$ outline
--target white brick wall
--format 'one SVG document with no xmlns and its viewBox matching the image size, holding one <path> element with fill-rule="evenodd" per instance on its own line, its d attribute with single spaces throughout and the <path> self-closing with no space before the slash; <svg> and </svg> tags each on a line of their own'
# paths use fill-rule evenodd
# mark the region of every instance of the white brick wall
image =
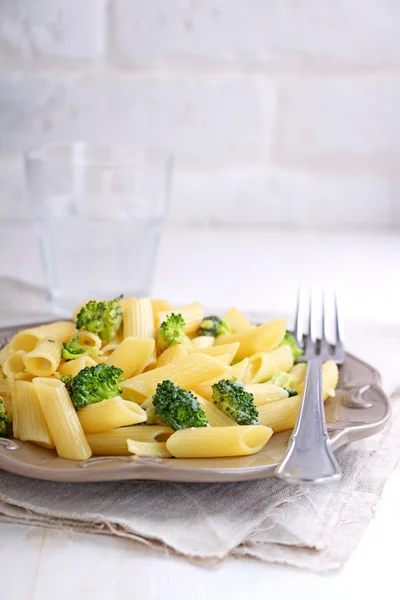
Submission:
<svg viewBox="0 0 400 600">
<path fill-rule="evenodd" d="M 167 148 L 175 154 L 176 168 L 172 189 L 171 220 L 179 224 L 224 226 L 285 224 L 295 227 L 379 227 L 400 225 L 400 3 L 396 0 L 221 0 L 145 0 L 0 0 L 0 217 L 25 214 L 20 155 L 26 147 L 49 142 L 82 139 Z"/>
</svg>

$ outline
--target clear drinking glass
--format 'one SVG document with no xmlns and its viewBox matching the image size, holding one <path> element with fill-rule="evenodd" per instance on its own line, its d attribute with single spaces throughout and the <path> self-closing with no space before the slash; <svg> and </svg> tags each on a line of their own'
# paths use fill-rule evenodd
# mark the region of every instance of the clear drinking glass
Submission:
<svg viewBox="0 0 400 600">
<path fill-rule="evenodd" d="M 171 169 L 171 158 L 163 152 L 149 150 L 138 152 L 131 149 L 116 147 L 94 147 L 82 142 L 67 145 L 54 145 L 27 152 L 25 157 L 26 175 L 34 220 L 39 239 L 47 286 L 48 299 L 53 312 L 70 315 L 72 310 L 85 299 L 110 299 L 122 294 L 140 297 L 149 293 L 159 237 L 168 206 Z"/>
</svg>

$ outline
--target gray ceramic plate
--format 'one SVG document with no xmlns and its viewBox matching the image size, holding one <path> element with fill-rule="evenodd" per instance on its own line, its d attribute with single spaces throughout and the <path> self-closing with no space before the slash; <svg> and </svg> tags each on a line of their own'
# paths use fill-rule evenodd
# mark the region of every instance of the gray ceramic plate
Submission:
<svg viewBox="0 0 400 600">
<path fill-rule="evenodd" d="M 223 482 L 252 480 L 272 476 L 275 468 L 284 455 L 291 432 L 287 431 L 273 436 L 263 450 L 256 455 L 244 457 L 205 459 L 162 459 L 147 457 L 94 457 L 82 463 L 57 457 L 55 451 L 45 449 L 30 443 L 0 438 L 0 468 L 20 475 L 54 481 L 84 482 L 144 479 L 189 482 Z M 326 402 L 326 413 L 332 446 L 334 450 L 350 442 L 371 436 L 378 432 L 385 426 L 391 414 L 390 403 L 380 386 L 380 375 L 373 367 L 349 354 L 341 370 L 339 384 L 336 396 Z M 18 331 L 31 325 L 0 329 L 0 348 Z"/>
</svg>

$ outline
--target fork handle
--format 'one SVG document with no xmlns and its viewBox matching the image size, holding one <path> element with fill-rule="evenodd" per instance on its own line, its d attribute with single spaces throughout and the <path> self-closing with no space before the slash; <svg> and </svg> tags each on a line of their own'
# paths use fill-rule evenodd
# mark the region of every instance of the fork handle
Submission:
<svg viewBox="0 0 400 600">
<path fill-rule="evenodd" d="M 322 362 L 318 359 L 310 359 L 308 365 L 303 396 L 295 428 L 289 441 L 287 452 L 283 460 L 275 471 L 275 475 L 289 483 L 317 483 L 328 482 L 340 479 L 341 475 L 341 470 L 333 454 L 326 425 L 323 398 L 322 379 Z"/>
</svg>

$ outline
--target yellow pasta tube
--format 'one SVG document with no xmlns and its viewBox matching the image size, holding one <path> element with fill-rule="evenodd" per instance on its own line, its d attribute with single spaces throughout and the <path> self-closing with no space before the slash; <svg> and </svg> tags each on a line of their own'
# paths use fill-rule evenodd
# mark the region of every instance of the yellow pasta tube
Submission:
<svg viewBox="0 0 400 600">
<path fill-rule="evenodd" d="M 247 426 L 223 427 L 207 427 L 186 429 L 177 431 L 167 440 L 166 445 L 171 454 L 178 458 L 194 458 L 201 457 L 208 458 L 251 455 L 257 453 L 263 448 L 270 438 L 273 432 L 269 427 L 265 427 L 261 425 L 251 425 Z"/>
<path fill-rule="evenodd" d="M 189 347 L 188 350 L 189 354 L 194 353 L 198 353 L 205 354 L 209 356 L 215 357 L 226 354 L 230 354 L 230 363 L 234 360 L 240 346 L 240 342 L 236 342 L 229 344 L 225 344 L 217 346 L 214 345 L 208 348 L 203 348 Z M 194 342 L 196 338 L 191 341 Z"/>
<path fill-rule="evenodd" d="M 102 341 L 98 335 L 92 332 L 83 329 L 81 330 L 75 330 L 71 338 L 78 337 L 79 343 L 84 346 L 86 345 L 94 347 L 100 350 L 102 346 Z"/>
<path fill-rule="evenodd" d="M 257 407 L 272 402 L 288 398 L 289 394 L 286 390 L 276 385 L 268 383 L 257 383 L 253 384 L 252 383 L 248 384 L 245 384 L 244 389 L 253 395 L 254 403 Z"/>
<path fill-rule="evenodd" d="M 151 425 L 155 424 L 160 425 L 165 425 L 160 415 L 156 415 L 155 413 L 155 409 L 153 403 L 153 397 L 151 396 L 145 400 L 141 405 L 141 408 L 146 411 L 147 417 L 147 423 Z"/>
<path fill-rule="evenodd" d="M 272 428 L 274 433 L 294 428 L 301 402 L 302 396 L 298 395 L 293 397 L 263 405 L 258 408 L 259 416 L 259 422 Z M 323 396 L 325 400 L 334 393 L 338 380 L 338 369 L 336 365 L 333 361 L 327 361 L 322 368 L 322 376 Z"/>
<path fill-rule="evenodd" d="M 121 383 L 123 398 L 132 399 L 140 403 L 148 397 L 154 394 L 157 384 L 165 380 L 172 380 L 175 384 L 187 389 L 191 389 L 198 384 L 208 379 L 218 377 L 222 379 L 229 372 L 229 368 L 220 362 L 208 356 L 200 354 L 185 357 L 159 368 L 157 368 L 129 379 Z"/>
<path fill-rule="evenodd" d="M 131 336 L 125 338 L 121 343 L 107 359 L 104 363 L 115 366 L 123 370 L 124 379 L 127 379 L 137 374 L 142 372 L 147 363 L 148 360 L 154 351 L 155 345 L 154 339 Z"/>
<path fill-rule="evenodd" d="M 0 380 L 0 396 L 4 398 L 6 396 L 11 396 L 11 392 L 9 383 L 6 378 L 2 380 Z"/>
<path fill-rule="evenodd" d="M 1 366 L 11 353 L 12 352 L 10 342 L 0 349 L 0 364 Z"/>
<path fill-rule="evenodd" d="M 304 387 L 305 376 L 307 371 L 307 363 L 298 363 L 292 368 L 290 372 L 295 378 L 294 387 L 299 394 L 302 394 Z"/>
<path fill-rule="evenodd" d="M 127 440 L 127 447 L 129 452 L 141 456 L 150 456 L 162 458 L 167 458 L 172 456 L 168 450 L 165 442 L 141 442 L 131 439 Z"/>
<path fill-rule="evenodd" d="M 64 384 L 57 379 L 49 378 L 36 378 L 32 381 L 37 394 L 52 438 L 59 456 L 64 458 L 76 460 L 86 460 L 92 455 L 91 450 L 85 436 L 77 414 L 70 399 Z"/>
<path fill-rule="evenodd" d="M 46 448 L 54 448 L 54 444 L 36 392 L 31 382 L 23 381 L 15 381 L 16 405 L 16 410 L 18 417 L 18 439 L 25 441 L 29 441 L 34 442 Z"/>
<path fill-rule="evenodd" d="M 89 405 L 78 411 L 78 417 L 83 429 L 85 433 L 92 433 L 104 431 L 138 423 L 145 422 L 147 418 L 147 414 L 138 404 L 124 400 L 118 396 L 114 398 L 107 399 L 97 403 Z"/>
<path fill-rule="evenodd" d="M 49 377 L 55 373 L 60 363 L 61 357 L 62 343 L 60 339 L 44 337 L 38 340 L 38 341 L 34 349 L 23 356 L 23 362 L 27 371 L 35 376 L 44 377 Z"/>
<path fill-rule="evenodd" d="M 162 353 L 158 359 L 157 364 L 157 368 L 164 366 L 175 361 L 188 355 L 188 351 L 187 347 L 183 344 L 176 344 L 169 347 Z"/>
<path fill-rule="evenodd" d="M 123 338 L 120 334 L 118 336 L 109 342 L 104 346 L 102 347 L 101 351 L 101 355 L 97 357 L 96 358 L 97 361 L 104 362 L 107 358 L 109 356 L 117 349 L 121 342 L 122 342 Z"/>
<path fill-rule="evenodd" d="M 185 333 L 188 335 L 193 334 L 196 332 L 204 318 L 204 307 L 198 302 L 194 302 L 183 306 L 174 308 L 173 310 L 163 311 L 157 313 L 155 322 L 156 324 L 156 328 L 159 328 L 163 321 L 171 314 L 181 314 L 185 322 Z"/>
<path fill-rule="evenodd" d="M 154 317 L 156 317 L 157 313 L 161 312 L 165 312 L 172 311 L 173 307 L 171 303 L 165 300 L 161 299 L 151 299 L 151 303 Z"/>
<path fill-rule="evenodd" d="M 288 345 L 283 345 L 270 352 L 263 352 L 257 353 L 249 357 L 249 364 L 242 380 L 246 383 L 261 383 L 266 381 L 272 377 L 277 371 L 289 371 L 293 366 L 293 355 L 292 351 Z"/>
<path fill-rule="evenodd" d="M 213 346 L 215 340 L 213 336 L 204 335 L 202 336 L 198 336 L 192 339 L 191 343 L 192 347 L 194 350 L 199 349 L 209 348 Z"/>
<path fill-rule="evenodd" d="M 233 334 L 240 333 L 247 331 L 254 328 L 254 327 L 242 313 L 236 308 L 232 306 L 225 314 L 223 318 L 227 321 L 231 328 Z"/>
<path fill-rule="evenodd" d="M 72 336 L 75 330 L 75 325 L 69 321 L 59 321 L 46 325 L 40 326 L 19 332 L 13 337 L 10 343 L 12 351 L 22 350 L 29 352 L 34 349 L 40 338 L 58 338 L 63 342 L 67 342 Z"/>
<path fill-rule="evenodd" d="M 124 338 L 129 337 L 138 337 L 155 339 L 154 317 L 150 298 L 145 298 L 135 299 L 133 298 L 128 300 L 123 310 L 123 334 Z M 145 367 L 153 367 L 157 361 L 156 352 L 155 347 L 147 359 Z"/>
<path fill-rule="evenodd" d="M 208 424 L 212 427 L 216 427 L 239 426 L 236 422 L 219 409 L 211 402 L 207 400 L 196 394 L 195 394 L 198 402 L 201 407 L 205 412 L 207 418 Z"/>
<path fill-rule="evenodd" d="M 137 337 L 154 338 L 155 334 L 152 307 L 150 298 L 144 298 L 136 299 L 132 298 L 132 299 L 127 300 L 123 313 L 123 334 L 124 338 L 133 336 Z"/>
<path fill-rule="evenodd" d="M 239 360 L 259 352 L 268 352 L 274 349 L 280 344 L 284 337 L 286 330 L 286 319 L 279 319 L 243 332 L 230 335 L 221 335 L 216 338 L 215 344 L 218 345 L 235 342 L 240 342 L 240 346 L 235 358 Z"/>
<path fill-rule="evenodd" d="M 15 378 L 19 378 L 14 376 L 22 374 L 25 370 L 25 365 L 23 361 L 23 358 L 26 353 L 22 350 L 18 350 L 18 351 L 11 353 L 6 359 L 3 363 L 2 368 L 3 372 L 6 377 L 11 376 Z"/>
<path fill-rule="evenodd" d="M 156 425 L 137 425 L 135 426 L 129 426 L 102 432 L 86 434 L 87 440 L 92 450 L 93 454 L 100 455 L 128 455 L 127 439 L 131 439 L 140 442 L 161 442 L 166 440 L 174 431 L 168 426 Z"/>
<path fill-rule="evenodd" d="M 66 362 L 60 366 L 58 371 L 61 376 L 70 375 L 74 377 L 85 367 L 95 366 L 97 363 L 95 360 L 88 356 L 84 356 L 79 358 L 71 360 Z"/>
<path fill-rule="evenodd" d="M 231 366 L 231 376 L 242 381 L 244 377 L 244 375 L 248 367 L 249 362 L 249 358 L 244 358 L 239 362 Z"/>
</svg>

